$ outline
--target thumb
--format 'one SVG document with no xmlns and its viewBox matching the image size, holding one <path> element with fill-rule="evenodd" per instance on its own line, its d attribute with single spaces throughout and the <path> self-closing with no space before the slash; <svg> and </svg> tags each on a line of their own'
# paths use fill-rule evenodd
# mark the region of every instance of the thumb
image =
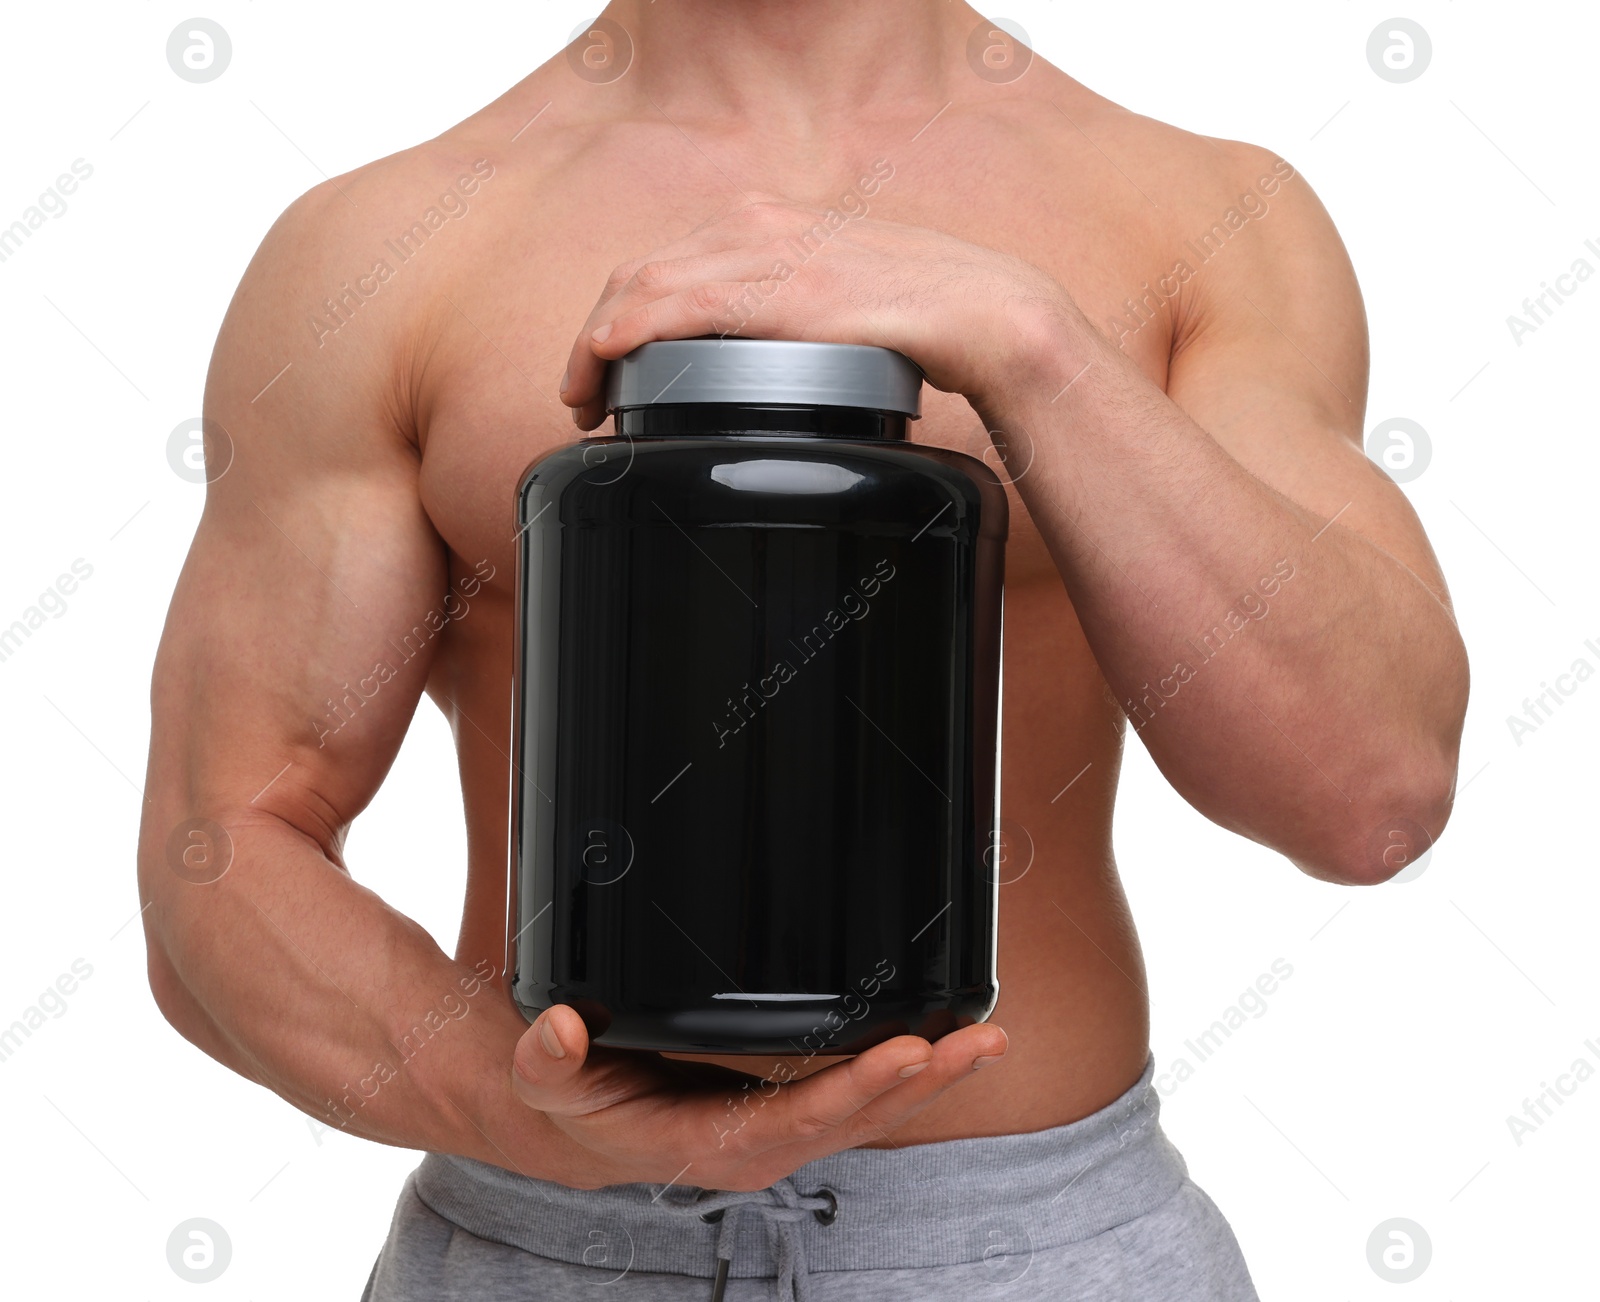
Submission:
<svg viewBox="0 0 1600 1302">
<path fill-rule="evenodd" d="M 556 1005 L 541 1013 L 519 1040 L 513 1058 L 512 1082 L 514 1091 L 525 1104 L 539 1111 L 558 1114 L 575 1111 L 575 1085 L 587 1058 L 589 1047 L 587 1028 L 576 1011 L 565 1005 Z"/>
</svg>

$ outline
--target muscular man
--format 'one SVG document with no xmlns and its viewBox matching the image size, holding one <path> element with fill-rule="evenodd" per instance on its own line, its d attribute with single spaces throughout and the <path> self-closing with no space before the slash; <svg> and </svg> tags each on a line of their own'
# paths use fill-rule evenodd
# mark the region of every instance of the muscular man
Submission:
<svg viewBox="0 0 1600 1302">
<path fill-rule="evenodd" d="M 1342 242 L 1305 180 L 1267 150 L 1183 133 L 1113 105 L 1027 53 L 963 4 L 912 0 L 614 0 L 589 34 L 472 117 L 431 141 L 318 186 L 287 209 L 252 260 L 222 327 L 205 394 L 215 475 L 160 647 L 141 866 L 152 990 L 167 1018 L 202 1049 L 311 1114 L 378 1141 L 430 1151 L 403 1195 L 369 1298 L 771 1298 L 922 1298 L 1246 1299 L 1256 1296 L 1230 1231 L 1160 1132 L 1151 1095 L 1144 968 L 1108 837 L 1127 719 L 1178 792 L 1207 816 L 1329 882 L 1375 884 L 1442 830 L 1452 799 L 1468 672 L 1441 573 L 1407 501 L 1360 452 L 1368 358 L 1362 302 Z M 1003 442 L 1013 523 L 1006 572 L 1005 812 L 1036 844 L 1032 871 L 1001 890 L 999 1006 L 992 1020 L 930 1042 L 904 1035 L 846 1061 L 815 1059 L 726 1136 L 729 1097 L 773 1062 L 699 1063 L 590 1047 L 580 1018 L 559 1006 L 528 1028 L 503 992 L 514 483 L 530 461 L 601 423 L 603 364 L 648 340 L 723 332 L 883 345 L 913 357 L 930 382 L 915 440 L 976 453 Z M 451 722 L 459 755 L 469 846 L 463 923 L 453 958 L 366 885 L 384 865 L 345 863 L 344 835 L 383 779 L 424 690 Z M 820 223 L 831 235 L 802 260 L 790 242 Z"/>
</svg>

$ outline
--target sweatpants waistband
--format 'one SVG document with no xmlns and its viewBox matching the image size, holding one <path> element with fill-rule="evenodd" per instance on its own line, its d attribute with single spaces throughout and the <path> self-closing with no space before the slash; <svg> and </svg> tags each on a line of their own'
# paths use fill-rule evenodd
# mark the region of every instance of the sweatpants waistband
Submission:
<svg viewBox="0 0 1600 1302">
<path fill-rule="evenodd" d="M 582 1191 L 462 1157 L 429 1154 L 414 1176 L 417 1195 L 436 1213 L 475 1236 L 569 1263 L 713 1278 L 719 1271 L 741 1279 L 812 1272 L 926 1267 L 992 1260 L 997 1253 L 1030 1253 L 1086 1240 L 1140 1217 L 1175 1195 L 1188 1174 L 1182 1158 L 1160 1128 L 1152 1059 L 1135 1085 L 1105 1108 L 1071 1124 L 1035 1132 L 947 1141 L 889 1149 L 850 1149 L 809 1163 L 772 1187 L 752 1193 L 707 1195 L 693 1186 L 629 1184 Z"/>
</svg>

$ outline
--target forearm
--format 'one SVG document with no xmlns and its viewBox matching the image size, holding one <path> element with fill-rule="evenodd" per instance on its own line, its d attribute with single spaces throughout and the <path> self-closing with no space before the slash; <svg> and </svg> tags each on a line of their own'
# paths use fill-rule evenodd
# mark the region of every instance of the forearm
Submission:
<svg viewBox="0 0 1600 1302">
<path fill-rule="evenodd" d="M 1007 433 L 1016 485 L 1064 577 L 1082 626 L 1112 689 L 1163 772 L 1183 795 L 1215 821 L 1281 850 L 1314 875 L 1353 882 L 1384 875 L 1371 861 L 1372 839 L 1387 819 L 1410 818 L 1437 836 L 1447 813 L 1466 685 L 1465 659 L 1451 613 L 1415 574 L 1363 536 L 1304 509 L 1251 474 L 1124 357 L 1084 324 L 1065 320 L 1042 332 L 1018 383 L 997 400 L 979 400 L 988 427 Z"/>
<path fill-rule="evenodd" d="M 1154 757 L 1180 792 L 1217 822 L 1282 850 L 1308 872 L 1341 881 L 1376 881 L 1397 868 L 1372 841 L 1404 819 L 1427 841 L 1441 829 L 1450 802 L 1466 683 L 1465 656 L 1448 610 L 1415 572 L 1428 550 L 1424 534 L 1390 484 L 1364 462 L 1351 439 L 1359 408 L 1274 322 L 1319 339 L 1348 387 L 1366 383 L 1366 329 L 1355 279 L 1327 216 L 1308 193 L 1244 257 L 1188 278 L 1166 382 L 1183 403 L 1172 401 L 1090 326 L 1061 283 L 1025 259 L 924 229 L 865 219 L 822 267 L 799 268 L 761 323 L 773 336 L 888 345 L 908 354 L 935 388 L 965 396 L 1007 446 L 1012 477 L 1063 576 L 1081 624 L 1114 692 L 1132 706 L 1166 680 L 1141 727 Z M 719 329 L 719 307 L 771 276 L 771 242 L 817 218 L 812 210 L 768 202 L 743 209 L 617 271 L 574 347 L 562 396 L 589 429 L 601 419 L 604 364 L 655 338 L 689 338 Z M 1208 656 L 1205 637 L 1260 580 L 1270 586 L 1281 563 L 1271 616 L 1250 617 Z M 1368 495 L 1341 525 L 1295 502 L 1322 503 L 1332 481 Z"/>
<path fill-rule="evenodd" d="M 511 1093 L 511 1062 L 525 1022 L 504 995 L 498 972 L 453 961 L 424 930 L 347 876 L 311 839 L 275 819 L 255 815 L 249 822 L 227 816 L 233 858 L 218 881 L 192 883 L 171 870 L 164 846 L 150 845 L 140 858 L 153 987 L 163 1011 L 182 1034 L 223 1064 L 269 1088 L 320 1122 L 386 1144 L 471 1156 L 532 1175 L 559 1172 L 567 1139 L 541 1115 L 520 1104 Z"/>
</svg>

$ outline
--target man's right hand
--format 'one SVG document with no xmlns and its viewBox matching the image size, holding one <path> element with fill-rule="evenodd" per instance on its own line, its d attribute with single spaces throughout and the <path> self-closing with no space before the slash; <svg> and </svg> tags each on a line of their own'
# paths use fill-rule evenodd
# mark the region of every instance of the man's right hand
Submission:
<svg viewBox="0 0 1600 1302">
<path fill-rule="evenodd" d="M 581 1017 L 570 1007 L 558 1005 L 543 1012 L 517 1043 L 512 1076 L 513 1093 L 576 1144 L 578 1152 L 559 1179 L 581 1189 L 620 1183 L 679 1183 L 730 1192 L 764 1188 L 806 1163 L 848 1147 L 883 1140 L 935 1098 L 1006 1052 L 1006 1033 L 992 1023 L 967 1026 L 933 1042 L 906 1034 L 784 1084 L 775 1075 L 764 1079 L 708 1063 L 677 1060 L 646 1052 L 593 1046 Z"/>
</svg>

